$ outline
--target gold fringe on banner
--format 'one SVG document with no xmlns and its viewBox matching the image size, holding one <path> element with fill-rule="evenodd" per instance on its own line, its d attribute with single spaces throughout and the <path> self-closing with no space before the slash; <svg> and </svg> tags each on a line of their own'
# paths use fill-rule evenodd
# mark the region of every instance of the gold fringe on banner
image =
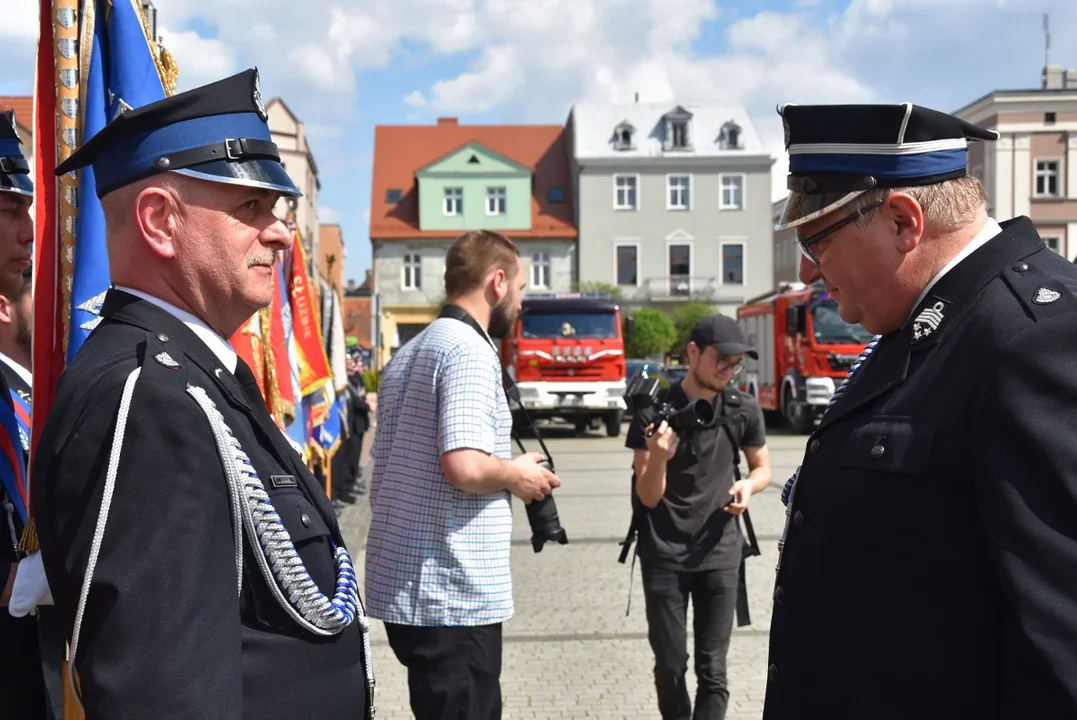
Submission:
<svg viewBox="0 0 1077 720">
<path fill-rule="evenodd" d="M 178 78 L 178 67 L 173 56 L 151 37 L 148 18 L 141 3 L 137 0 L 130 0 L 139 15 L 146 37 L 150 52 L 154 60 L 166 96 L 174 96 Z"/>
</svg>

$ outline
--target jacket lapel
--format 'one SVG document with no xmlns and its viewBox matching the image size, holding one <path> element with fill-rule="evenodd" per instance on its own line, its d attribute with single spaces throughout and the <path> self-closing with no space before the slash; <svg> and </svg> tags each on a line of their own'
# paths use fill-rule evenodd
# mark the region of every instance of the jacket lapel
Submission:
<svg viewBox="0 0 1077 720">
<path fill-rule="evenodd" d="M 883 337 L 872 354 L 851 379 L 843 394 L 824 415 L 817 432 L 877 399 L 907 379 L 912 355 L 927 351 L 942 342 L 972 307 L 985 286 L 1009 265 L 1045 247 L 1028 218 L 1019 218 L 1001 223 L 1002 232 L 967 257 L 943 276 L 914 310 L 905 324 L 898 330 Z"/>
</svg>

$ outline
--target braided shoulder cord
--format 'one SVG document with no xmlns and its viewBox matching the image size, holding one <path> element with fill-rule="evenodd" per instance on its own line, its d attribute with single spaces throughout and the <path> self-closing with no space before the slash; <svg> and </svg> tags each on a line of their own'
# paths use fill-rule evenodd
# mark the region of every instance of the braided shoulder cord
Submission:
<svg viewBox="0 0 1077 720">
<path fill-rule="evenodd" d="M 780 568 L 781 558 L 792 515 L 794 494 L 801 469 L 799 465 L 784 485 L 781 495 L 781 501 L 786 507 L 786 517 L 782 535 L 778 542 L 778 562 L 775 569 L 776 573 Z M 851 366 L 848 373 L 838 386 L 824 410 L 823 415 L 831 408 L 845 391 L 848 384 L 856 372 L 863 364 L 875 349 L 882 336 L 875 335 Z"/>
</svg>

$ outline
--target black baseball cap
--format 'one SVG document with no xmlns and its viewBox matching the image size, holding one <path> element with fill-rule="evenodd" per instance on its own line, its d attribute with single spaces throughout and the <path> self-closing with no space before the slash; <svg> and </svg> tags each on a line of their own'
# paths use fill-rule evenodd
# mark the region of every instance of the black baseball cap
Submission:
<svg viewBox="0 0 1077 720">
<path fill-rule="evenodd" d="M 688 338 L 689 342 L 693 342 L 702 349 L 712 345 L 724 356 L 746 355 L 754 359 L 758 359 L 758 352 L 748 346 L 742 330 L 732 318 L 721 314 L 717 314 L 703 318 L 696 323 Z"/>
</svg>

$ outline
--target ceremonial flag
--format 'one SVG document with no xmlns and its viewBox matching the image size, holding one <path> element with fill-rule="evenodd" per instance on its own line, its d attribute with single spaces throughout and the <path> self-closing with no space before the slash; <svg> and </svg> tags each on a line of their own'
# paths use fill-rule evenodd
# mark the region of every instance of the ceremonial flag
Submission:
<svg viewBox="0 0 1077 720">
<path fill-rule="evenodd" d="M 159 54 L 149 35 L 140 0 L 41 0 L 35 119 L 35 208 L 37 233 L 35 247 L 34 408 L 33 445 L 36 441 L 53 398 L 57 379 L 97 323 L 105 292 L 110 285 L 103 214 L 96 194 L 93 170 L 90 166 L 68 174 L 57 182 L 52 169 L 120 113 L 161 99 L 174 91 L 174 67 L 167 53 Z"/>
<path fill-rule="evenodd" d="M 303 250 L 300 233 L 296 232 L 291 254 L 288 285 L 293 333 L 299 370 L 300 392 L 305 397 L 333 380 L 323 342 L 315 297 Z"/>
</svg>

